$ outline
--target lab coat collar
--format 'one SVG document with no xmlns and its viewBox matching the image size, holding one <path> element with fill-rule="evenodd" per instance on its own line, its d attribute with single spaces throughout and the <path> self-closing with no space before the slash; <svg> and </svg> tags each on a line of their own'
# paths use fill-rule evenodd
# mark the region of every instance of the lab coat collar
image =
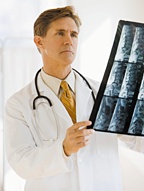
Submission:
<svg viewBox="0 0 144 191">
<path fill-rule="evenodd" d="M 39 73 L 38 77 L 37 82 L 39 92 L 41 93 L 45 91 L 45 86 L 46 86 L 43 81 Z M 32 85 L 32 94 L 36 96 L 37 96 L 36 86 L 35 83 L 35 78 Z"/>
<path fill-rule="evenodd" d="M 91 97 L 91 91 L 83 79 L 75 72 L 74 71 L 76 78 L 76 108 L 77 122 L 83 120 L 83 116 L 83 114 L 85 110 L 89 100 Z M 70 122 L 68 123 L 71 125 L 72 125 L 72 121 L 65 108 L 59 99 L 52 90 L 48 87 L 46 85 L 43 81 L 40 75 L 38 75 L 38 86 L 40 94 L 45 96 L 49 98 L 51 100 L 53 107 L 53 108 L 58 115 L 64 119 Z M 37 96 L 36 87 L 35 89 L 35 85 L 33 82 L 32 88 L 32 92 L 35 97 Z M 44 98 L 43 100 L 38 99 L 37 102 L 38 103 L 42 101 L 43 102 L 47 102 Z M 84 120 L 88 120 L 86 119 L 84 119 Z"/>
</svg>

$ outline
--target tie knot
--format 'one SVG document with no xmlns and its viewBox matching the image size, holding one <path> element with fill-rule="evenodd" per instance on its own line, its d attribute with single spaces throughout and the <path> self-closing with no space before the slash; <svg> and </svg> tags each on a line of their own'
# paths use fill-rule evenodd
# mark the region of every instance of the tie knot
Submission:
<svg viewBox="0 0 144 191">
<path fill-rule="evenodd" d="M 69 89 L 69 87 L 67 82 L 66 81 L 62 81 L 60 86 L 61 86 L 64 91 L 70 90 Z"/>
</svg>

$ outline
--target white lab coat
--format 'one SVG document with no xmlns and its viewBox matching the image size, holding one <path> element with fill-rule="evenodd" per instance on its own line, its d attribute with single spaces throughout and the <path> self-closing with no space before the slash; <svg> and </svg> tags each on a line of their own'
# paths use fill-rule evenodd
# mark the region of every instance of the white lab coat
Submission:
<svg viewBox="0 0 144 191">
<path fill-rule="evenodd" d="M 67 128 L 72 125 L 72 121 L 65 108 L 57 97 L 43 82 L 39 74 L 38 81 L 39 90 L 42 95 L 48 96 L 54 106 L 49 106 L 46 100 L 41 98 L 36 101 L 36 111 L 32 109 L 33 100 L 37 95 L 35 88 L 34 82 L 33 82 L 7 100 L 5 118 L 5 136 L 7 157 L 10 164 L 17 174 L 26 180 L 25 191 L 122 191 L 117 142 L 117 136 L 114 134 L 110 134 L 95 132 L 91 137 L 90 144 L 86 147 L 79 150 L 79 152 L 69 157 L 64 156 L 62 144 Z M 91 91 L 81 77 L 76 73 L 76 103 L 77 121 L 88 120 L 94 103 L 91 95 Z M 98 87 L 98 83 L 93 81 L 89 81 L 96 94 Z M 58 139 L 57 136 L 57 129 L 58 131 Z"/>
</svg>

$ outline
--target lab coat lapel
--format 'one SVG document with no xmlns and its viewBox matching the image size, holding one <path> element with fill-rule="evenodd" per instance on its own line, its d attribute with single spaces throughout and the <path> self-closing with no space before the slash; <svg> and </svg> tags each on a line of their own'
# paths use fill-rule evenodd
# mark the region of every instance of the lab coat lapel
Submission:
<svg viewBox="0 0 144 191">
<path fill-rule="evenodd" d="M 93 105 L 93 101 L 91 95 L 91 91 L 84 80 L 76 73 L 75 76 L 76 74 L 76 109 L 77 121 L 86 120 L 88 120 L 88 117 L 91 111 L 91 109 Z M 87 111 L 87 107 L 89 108 Z"/>
<path fill-rule="evenodd" d="M 73 124 L 71 119 L 65 108 L 59 99 L 55 94 L 43 81 L 40 75 L 38 77 L 38 88 L 41 96 L 42 95 L 48 97 L 52 103 L 53 110 L 57 115 L 57 116 L 61 118 L 59 121 L 61 120 L 65 123 L 67 127 L 71 126 Z M 37 102 L 37 104 L 41 102 L 47 102 L 47 100 L 45 99 L 38 99 Z M 35 86 L 33 86 L 33 95 L 34 93 L 36 97 L 37 96 L 37 92 L 36 91 Z"/>
</svg>

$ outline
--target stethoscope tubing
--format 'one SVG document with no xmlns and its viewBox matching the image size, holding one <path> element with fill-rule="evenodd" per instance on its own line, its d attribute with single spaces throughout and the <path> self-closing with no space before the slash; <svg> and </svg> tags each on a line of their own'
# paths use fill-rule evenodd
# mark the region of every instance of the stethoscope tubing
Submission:
<svg viewBox="0 0 144 191">
<path fill-rule="evenodd" d="M 35 77 L 35 86 L 37 94 L 37 97 L 34 98 L 33 103 L 33 110 L 37 109 L 36 108 L 36 103 L 35 105 L 36 101 L 37 100 L 42 98 L 46 99 L 50 106 L 51 107 L 52 106 L 52 102 L 51 101 L 48 97 L 41 95 L 40 94 L 38 87 L 38 82 L 37 84 L 38 78 L 38 76 L 41 70 L 42 69 L 39 69 L 36 74 Z M 87 85 L 92 91 L 92 93 L 91 91 L 92 95 L 94 101 L 95 103 L 95 98 L 94 93 L 89 83 L 85 77 L 79 72 L 75 69 L 73 67 L 72 69 L 79 74 L 86 83 Z"/>
</svg>

